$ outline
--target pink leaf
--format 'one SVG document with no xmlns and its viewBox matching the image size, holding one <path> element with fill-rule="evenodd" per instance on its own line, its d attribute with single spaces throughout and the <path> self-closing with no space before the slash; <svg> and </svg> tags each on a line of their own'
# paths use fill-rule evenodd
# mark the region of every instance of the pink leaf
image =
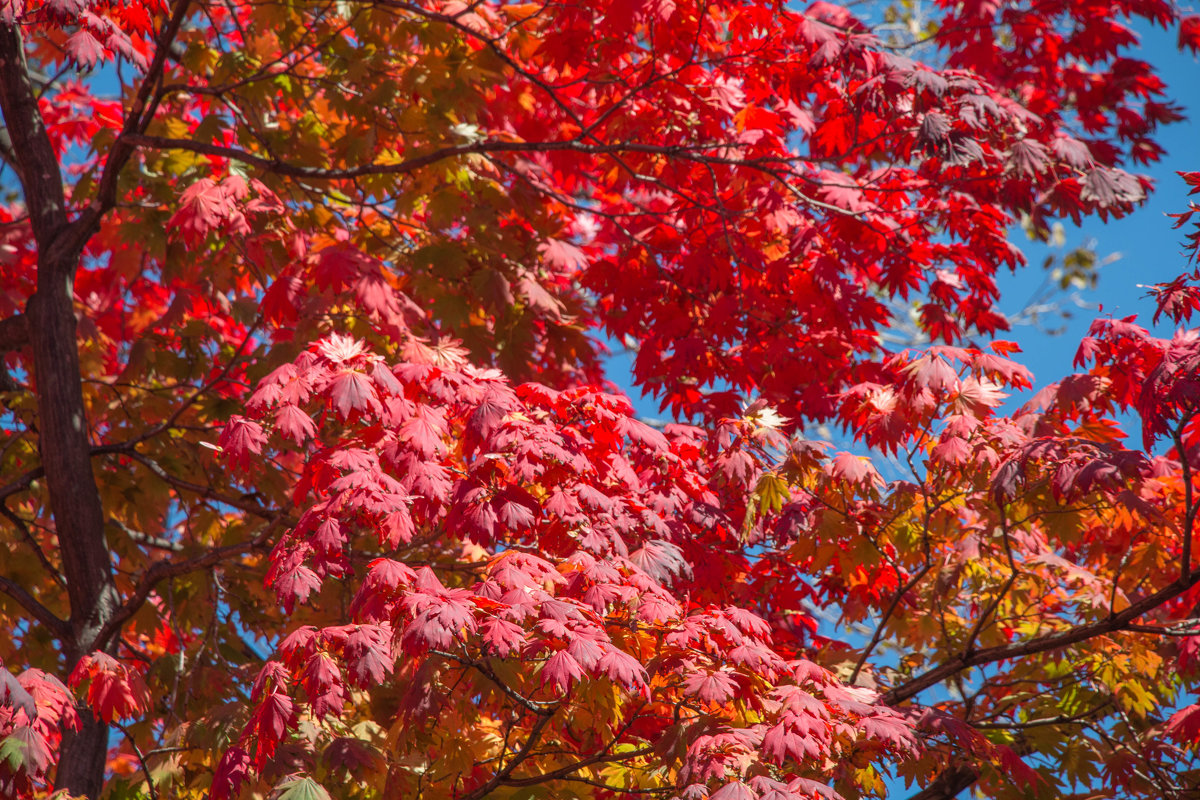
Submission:
<svg viewBox="0 0 1200 800">
<path fill-rule="evenodd" d="M 840 452 L 828 463 L 827 468 L 832 477 L 864 487 L 882 484 L 882 480 L 869 459 L 844 452 Z"/>
<path fill-rule="evenodd" d="M 37 710 L 34 698 L 8 670 L 0 666 L 0 706 L 6 706 L 15 710 L 24 711 L 27 720 L 32 721 L 36 715 Z"/>
<path fill-rule="evenodd" d="M 315 436 L 317 432 L 317 428 L 311 417 L 296 405 L 286 404 L 279 407 L 275 415 L 275 424 L 280 433 L 297 444 L 303 444 L 306 440 Z"/>
<path fill-rule="evenodd" d="M 570 272 L 587 266 L 588 260 L 584 252 L 574 245 L 558 239 L 550 238 L 537 248 L 547 263 L 563 272 Z"/>
<path fill-rule="evenodd" d="M 233 416 L 221 432 L 218 443 L 222 451 L 234 465 L 244 470 L 250 469 L 251 457 L 261 454 L 267 436 L 260 424 L 240 416 Z"/>
<path fill-rule="evenodd" d="M 65 49 L 68 56 L 75 64 L 84 69 L 91 69 L 104 57 L 105 50 L 101 42 L 86 29 L 80 29 L 69 37 L 65 44 Z"/>
<path fill-rule="evenodd" d="M 733 781 L 725 785 L 710 796 L 709 800 L 758 800 L 757 795 L 748 785 L 738 781 Z"/>
<path fill-rule="evenodd" d="M 563 650 L 556 653 L 547 660 L 542 670 L 542 683 L 550 683 L 556 686 L 560 691 L 565 691 L 570 687 L 571 683 L 579 680 L 584 674 L 582 667 L 567 651 Z"/>
<path fill-rule="evenodd" d="M 354 411 L 381 410 L 372 382 L 368 376 L 355 370 L 342 370 L 330 385 L 330 397 L 333 405 L 343 419 L 347 419 Z"/>
<path fill-rule="evenodd" d="M 724 703 L 731 699 L 736 689 L 736 684 L 731 674 L 725 671 L 714 671 L 714 672 L 694 674 L 687 678 L 684 685 L 685 692 L 707 702 Z"/>
</svg>

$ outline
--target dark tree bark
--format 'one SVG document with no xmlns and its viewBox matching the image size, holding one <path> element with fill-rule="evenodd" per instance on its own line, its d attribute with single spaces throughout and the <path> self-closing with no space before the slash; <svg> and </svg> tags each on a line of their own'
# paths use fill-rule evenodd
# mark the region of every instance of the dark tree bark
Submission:
<svg viewBox="0 0 1200 800">
<path fill-rule="evenodd" d="M 909 800 L 951 800 L 975 783 L 979 777 L 978 771 L 972 766 L 968 764 L 958 764 L 947 768 L 927 787 L 909 798 Z"/>
<path fill-rule="evenodd" d="M 0 105 L 38 249 L 37 288 L 26 309 L 28 338 L 32 351 L 38 415 L 38 442 L 70 603 L 70 620 L 61 644 L 68 670 L 97 646 L 96 638 L 118 606 L 111 559 L 105 539 L 103 510 L 92 467 L 76 335 L 73 283 L 86 237 L 68 219 L 60 168 L 37 105 L 19 30 L 11 25 L 0 25 Z M 95 799 L 102 788 L 109 729 L 86 708 L 80 709 L 81 729 L 65 734 L 54 788 Z"/>
<path fill-rule="evenodd" d="M 17 171 L 38 250 L 37 286 L 25 313 L 0 325 L 0 344 L 31 347 L 38 420 L 38 444 L 69 597 L 70 619 L 54 627 L 68 671 L 94 650 L 114 651 L 121 625 L 136 607 L 122 607 L 104 532 L 105 514 L 91 462 L 93 452 L 82 389 L 73 284 L 85 244 L 98 231 L 101 219 L 116 203 L 118 178 L 135 151 L 134 137 L 144 132 L 158 108 L 156 88 L 191 1 L 174 0 L 170 16 L 156 36 L 155 53 L 128 108 L 123 129 L 107 154 L 94 199 L 72 219 L 67 210 L 61 169 L 39 109 L 19 26 L 0 22 L 0 111 L 5 125 L 0 131 L 0 153 Z M 109 728 L 86 708 L 80 708 L 81 730 L 64 733 L 54 788 L 97 799 L 103 787 Z M 141 604 L 148 589 L 135 599 Z"/>
</svg>

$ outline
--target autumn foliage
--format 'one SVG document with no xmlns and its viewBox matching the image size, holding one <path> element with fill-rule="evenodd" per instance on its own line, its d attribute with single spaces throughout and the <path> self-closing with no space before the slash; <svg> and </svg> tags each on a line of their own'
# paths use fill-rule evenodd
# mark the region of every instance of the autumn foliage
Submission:
<svg viewBox="0 0 1200 800">
<path fill-rule="evenodd" d="M 1200 23 L 1162 0 L 806 6 L 749 0 L 559 2 L 6 0 L 0 7 L 0 181 L 0 540 L 8 554 L 0 578 L 0 796 L 276 798 L 665 798 L 735 800 L 955 795 L 970 786 L 989 797 L 1185 797 L 1200 785 L 1200 575 L 1192 552 L 1200 503 L 1200 334 L 1187 326 L 1200 306 L 1197 207 L 1180 209 L 1181 275 L 1153 289 L 1166 338 L 1130 319 L 1099 319 L 1079 348 L 1076 374 L 1038 387 L 1003 333 L 996 274 L 1026 265 L 1013 228 L 1044 236 L 1058 220 L 1123 217 L 1153 188 L 1138 170 L 1161 158 L 1156 129 L 1181 117 L 1162 81 L 1136 54 L 1132 24 L 1177 28 L 1181 48 L 1200 48 Z M 641 419 L 603 370 L 606 347 L 634 352 L 632 380 L 674 424 Z M 902 347 L 887 336 L 904 320 L 918 332 Z M 811 439 L 818 423 L 838 432 L 839 446 Z"/>
</svg>

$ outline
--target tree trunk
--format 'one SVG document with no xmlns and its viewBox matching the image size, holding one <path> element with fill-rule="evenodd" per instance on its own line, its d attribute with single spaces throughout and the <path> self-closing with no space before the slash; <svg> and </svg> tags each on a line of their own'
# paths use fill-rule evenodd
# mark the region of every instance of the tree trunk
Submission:
<svg viewBox="0 0 1200 800">
<path fill-rule="evenodd" d="M 0 110 L 13 148 L 6 154 L 18 172 L 38 249 L 37 289 L 27 308 L 38 416 L 38 442 L 70 604 L 69 632 L 61 643 L 68 671 L 100 644 L 95 639 L 118 606 L 111 559 L 104 536 L 104 514 L 92 466 L 76 333 L 73 281 L 88 232 L 68 220 L 60 166 L 46 132 L 29 75 L 20 33 L 14 25 L 0 23 Z M 54 788 L 96 799 L 102 789 L 109 727 L 95 719 L 90 709 L 80 708 L 81 730 L 64 735 Z"/>
<path fill-rule="evenodd" d="M 64 731 L 55 782 L 55 790 L 66 790 L 73 796 L 81 795 L 93 799 L 98 798 L 102 790 L 110 729 L 105 723 L 95 718 L 90 711 L 85 709 L 80 715 L 81 727 L 79 731 Z"/>
<path fill-rule="evenodd" d="M 103 512 L 91 464 L 85 409 L 83 400 L 71 282 L 62 274 L 74 275 L 61 264 L 46 264 L 44 256 L 39 262 L 38 289 L 28 308 L 37 396 L 40 449 L 70 603 L 70 639 L 62 644 L 69 670 L 97 646 L 96 637 L 118 606 L 109 553 L 104 535 Z M 108 726 L 96 720 L 89 708 L 80 708 L 81 730 L 64 735 L 54 787 L 92 798 L 98 797 L 102 786 L 108 739 Z"/>
</svg>

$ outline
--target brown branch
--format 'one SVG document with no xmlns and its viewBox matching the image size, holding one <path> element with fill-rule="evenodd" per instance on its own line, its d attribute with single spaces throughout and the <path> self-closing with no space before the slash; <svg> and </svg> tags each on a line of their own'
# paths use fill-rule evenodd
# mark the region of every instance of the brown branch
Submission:
<svg viewBox="0 0 1200 800">
<path fill-rule="evenodd" d="M 581 769 L 594 764 L 626 760 L 652 754 L 654 747 L 646 747 L 631 751 L 618 754 L 610 753 L 611 745 L 602 752 L 561 768 L 537 775 L 513 779 L 507 779 L 502 782 L 507 786 L 520 787 L 535 785 L 553 780 L 565 779 Z"/>
<path fill-rule="evenodd" d="M 483 785 L 474 791 L 462 797 L 461 800 L 481 800 L 486 797 L 503 783 L 506 783 L 505 779 L 522 763 L 532 755 L 533 749 L 540 740 L 542 732 L 553 716 L 553 712 L 539 716 L 531 728 L 529 733 L 518 752 L 514 754 L 513 758 L 499 770 Z"/>
<path fill-rule="evenodd" d="M 54 564 L 48 558 L 30 529 L 29 523 L 7 507 L 6 502 L 0 501 L 0 515 L 9 520 L 20 533 L 22 537 L 30 547 L 46 572 L 61 586 L 65 586 L 65 578 Z"/>
<path fill-rule="evenodd" d="M 137 544 L 147 547 L 174 552 L 182 552 L 185 548 L 181 543 L 157 536 L 145 533 L 129 527 L 123 522 L 112 517 L 108 522 Z"/>
<path fill-rule="evenodd" d="M 297 165 L 277 159 L 259 156 L 244 150 L 185 139 L 131 134 L 122 137 L 130 144 L 158 149 L 175 149 L 236 160 L 282 176 L 320 180 L 343 180 L 376 175 L 405 175 L 443 160 L 463 155 L 501 153 L 533 153 L 553 151 L 569 151 L 592 155 L 611 155 L 634 152 L 680 158 L 706 163 L 718 163 L 732 165 L 747 165 L 756 163 L 745 159 L 702 154 L 703 152 L 737 147 L 736 143 L 724 142 L 690 145 L 654 145 L 632 142 L 613 144 L 591 144 L 575 139 L 543 142 L 509 141 L 488 141 L 444 147 L 397 163 L 375 163 L 339 169 L 329 169 Z"/>
<path fill-rule="evenodd" d="M 189 481 L 171 474 L 153 460 L 132 449 L 124 450 L 121 453 L 146 466 L 156 477 L 178 490 L 183 490 L 197 495 L 203 499 L 209 499 L 251 514 L 271 522 L 275 521 L 279 512 L 248 500 L 243 497 L 235 497 L 219 492 L 211 487 Z"/>
<path fill-rule="evenodd" d="M 1194 496 L 1192 469 L 1187 456 L 1187 451 L 1183 439 L 1183 430 L 1193 417 L 1188 414 L 1179 424 L 1173 434 L 1173 441 L 1180 459 L 1181 474 L 1185 495 L 1185 520 L 1183 535 L 1181 559 L 1181 577 L 1185 579 L 1191 574 L 1191 561 L 1192 535 L 1197 513 L 1200 508 L 1194 501 Z"/>
<path fill-rule="evenodd" d="M 451 15 L 420 7 L 413 3 L 396 0 L 371 0 L 370 5 L 374 7 L 380 7 L 409 12 L 425 19 L 442 23 L 454 28 L 460 33 L 484 44 L 492 54 L 517 74 L 543 91 L 554 104 L 560 108 L 579 128 L 583 129 L 583 135 L 587 136 L 612 109 L 590 126 L 585 126 L 583 119 L 565 102 L 559 89 L 549 84 L 545 80 L 523 68 L 517 59 L 500 45 L 500 37 L 491 37 L 459 20 L 460 14 Z M 660 77 L 656 76 L 651 80 L 646 82 L 639 89 L 643 89 Z"/>
<path fill-rule="evenodd" d="M 980 615 L 968 636 L 964 648 L 965 652 L 971 652 L 986 623 L 996 612 L 1003 600 L 1011 590 L 1020 572 L 1012 553 L 1011 538 L 1006 516 L 1001 508 L 1001 519 L 1002 539 L 1010 572 L 1002 588 L 989 602 L 987 606 Z"/>
<path fill-rule="evenodd" d="M 643 795 L 658 796 L 676 795 L 679 790 L 675 787 L 649 788 L 625 788 L 605 783 L 601 781 L 577 776 L 567 776 L 560 779 L 562 780 L 575 783 L 580 783 L 602 789 L 615 794 L 639 796 Z"/>
<path fill-rule="evenodd" d="M 1114 701 L 1110 699 L 1086 711 L 1071 715 L 1060 715 L 1055 717 L 1036 719 L 1025 722 L 971 722 L 971 726 L 978 730 L 997 730 L 1022 731 L 1027 729 L 1055 725 L 1080 724 L 1085 725 L 1102 711 L 1109 707 L 1114 705 Z"/>
<path fill-rule="evenodd" d="M 117 184 L 121 172 L 135 151 L 135 144 L 126 137 L 144 132 L 154 117 L 160 99 L 156 90 L 161 84 L 162 75 L 172 47 L 187 14 L 191 0 L 176 0 L 172 7 L 171 16 L 159 33 L 155 43 L 155 51 L 126 117 L 122 130 L 109 151 L 97 185 L 95 198 L 73 224 L 68 238 L 71 244 L 81 250 L 84 244 L 97 230 L 101 219 L 116 203 Z"/>
<path fill-rule="evenodd" d="M 220 371 L 202 385 L 196 388 L 168 418 L 148 428 L 134 438 L 104 446 L 106 452 L 121 453 L 129 453 L 139 444 L 169 430 L 175 430 L 180 417 L 202 397 L 226 379 L 241 357 L 242 352 L 253 337 L 263 320 L 260 316 L 248 329 L 230 359 Z M 94 448 L 94 454 L 103 448 Z"/>
<path fill-rule="evenodd" d="M 1185 564 L 1180 577 L 1148 596 L 1132 604 L 1119 613 L 1112 613 L 1105 619 L 1037 637 L 1023 642 L 964 652 L 958 656 L 883 694 L 880 698 L 881 703 L 893 705 L 914 697 L 922 691 L 973 667 L 1054 650 L 1121 630 L 1129 630 L 1141 616 L 1176 598 L 1200 583 L 1200 572 L 1189 570 L 1189 564 Z M 1189 479 L 1185 484 L 1184 529 L 1182 533 L 1185 543 L 1190 543 L 1200 505 L 1194 502 Z M 1185 475 L 1190 475 L 1186 452 L 1180 451 L 1179 455 Z M 1185 548 L 1190 560 L 1190 548 Z"/>
<path fill-rule="evenodd" d="M 139 579 L 136 589 L 109 618 L 96 636 L 96 647 L 103 647 L 127 620 L 140 609 L 156 586 L 162 581 L 214 566 L 232 557 L 252 551 L 262 546 L 285 519 L 281 511 L 255 538 L 247 542 L 215 548 L 197 556 L 179 561 L 158 560 Z"/>
<path fill-rule="evenodd" d="M 885 704 L 894 705 L 914 697 L 925 689 L 935 685 L 969 668 L 1058 649 L 1099 636 L 1126 629 L 1138 618 L 1179 596 L 1200 583 L 1200 572 L 1193 572 L 1189 577 L 1177 579 L 1153 594 L 1131 605 L 1121 612 L 1096 622 L 1080 625 L 1070 629 L 1040 636 L 1023 642 L 996 646 L 962 654 L 883 694 L 880 699 Z"/>
<path fill-rule="evenodd" d="M 18 603 L 32 616 L 52 631 L 58 639 L 69 635 L 69 627 L 66 621 L 60 618 L 42 604 L 20 585 L 7 578 L 0 576 L 0 591 L 7 595 Z"/>
<path fill-rule="evenodd" d="M 0 501 L 27 488 L 35 481 L 41 478 L 45 475 L 45 471 L 44 467 L 39 466 L 27 472 L 17 479 L 10 483 L 0 487 Z"/>
<path fill-rule="evenodd" d="M 487 663 L 463 656 L 459 656 L 445 651 L 433 649 L 430 653 L 447 659 L 466 667 L 473 668 L 487 678 L 503 692 L 524 708 L 531 713 L 548 718 L 557 710 L 559 704 L 536 701 L 526 697 L 515 690 L 497 676 L 494 670 Z"/>
<path fill-rule="evenodd" d="M 567 151 L 590 155 L 607 155 L 619 159 L 622 154 L 637 153 L 656 155 L 704 164 L 718 164 L 754 170 L 781 184 L 796 200 L 810 206 L 846 216 L 861 217 L 861 212 L 854 212 L 816 199 L 802 192 L 788 181 L 786 177 L 800 177 L 788 165 L 796 158 L 741 158 L 732 156 L 712 155 L 712 151 L 725 151 L 745 146 L 731 141 L 700 143 L 689 145 L 657 145 L 635 142 L 606 143 L 602 142 L 590 143 L 578 138 L 546 142 L 488 141 L 444 147 L 397 163 L 376 163 L 337 169 L 302 166 L 273 157 L 267 158 L 242 149 L 184 139 L 130 133 L 122 135 L 121 140 L 131 145 L 162 149 L 175 149 L 239 161 L 282 176 L 313 180 L 349 180 L 365 176 L 406 175 L 441 161 L 463 155 L 507 153 L 538 153 L 556 151 Z M 636 179 L 660 186 L 676 194 L 687 197 L 681 187 L 666 187 L 657 178 L 636 173 L 623 163 Z M 807 182 L 822 186 L 828 184 L 805 177 Z M 695 205 L 703 207 L 696 199 L 686 198 Z"/>
<path fill-rule="evenodd" d="M 888 607 L 884 612 L 878 624 L 870 641 L 864 649 L 849 677 L 847 683 L 854 684 L 866 662 L 882 637 L 884 628 L 901 601 L 931 569 L 932 563 L 928 561 L 903 587 L 900 587 L 893 597 Z"/>
<path fill-rule="evenodd" d="M 150 794 L 151 800 L 159 800 L 159 796 L 155 782 L 147 763 L 147 755 L 142 752 L 137 743 L 133 735 L 125 725 L 118 724 L 117 727 L 121 730 L 132 750 L 145 779 Z"/>
<path fill-rule="evenodd" d="M 0 23 L 0 108 L 3 112 L 5 127 L 12 144 L 12 152 L 39 252 L 44 252 L 53 245 L 55 237 L 67 222 L 64 191 L 57 157 L 49 138 L 38 105 L 37 96 L 26 60 L 21 32 L 15 23 Z"/>
<path fill-rule="evenodd" d="M 961 792 L 975 783 L 979 777 L 979 772 L 974 766 L 967 764 L 956 764 L 946 769 L 927 787 L 909 798 L 909 800 L 951 800 Z"/>
<path fill-rule="evenodd" d="M 46 473 L 44 466 L 37 466 L 10 483 L 0 487 L 0 501 L 28 488 L 33 482 L 44 477 Z M 120 454 L 133 455 L 133 445 L 137 444 L 139 440 L 132 440 L 127 442 L 121 442 L 89 448 L 89 453 L 92 457 L 107 454 Z"/>
</svg>

